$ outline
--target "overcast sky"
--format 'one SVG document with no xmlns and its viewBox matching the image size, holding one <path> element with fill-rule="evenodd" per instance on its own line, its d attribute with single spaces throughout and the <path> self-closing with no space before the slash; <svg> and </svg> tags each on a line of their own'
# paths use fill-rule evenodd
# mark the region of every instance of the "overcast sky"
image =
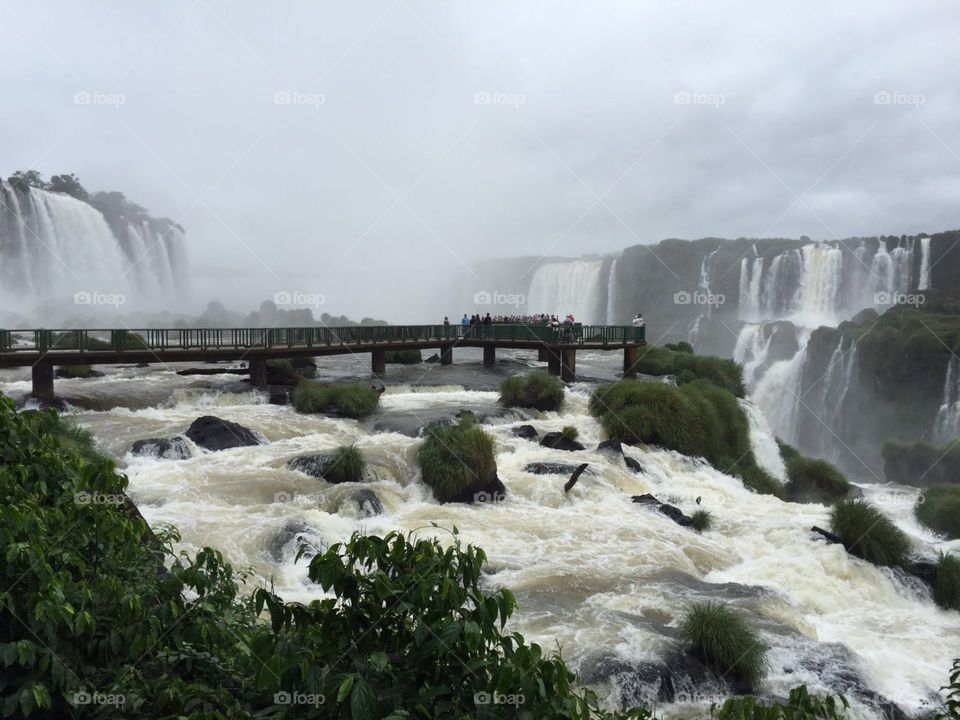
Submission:
<svg viewBox="0 0 960 720">
<path fill-rule="evenodd" d="M 504 255 L 581 255 L 672 237 L 805 236 L 821 239 L 867 234 L 929 232 L 960 227 L 960 7 L 954 2 L 580 2 L 251 2 L 196 0 L 157 2 L 0 2 L 0 82 L 0 175 L 22 168 L 77 173 L 88 189 L 117 189 L 158 215 L 170 216 L 186 227 L 196 302 L 216 298 L 243 310 L 284 289 L 324 295 L 328 312 L 403 319 L 439 312 L 432 288 L 478 259 Z"/>
</svg>

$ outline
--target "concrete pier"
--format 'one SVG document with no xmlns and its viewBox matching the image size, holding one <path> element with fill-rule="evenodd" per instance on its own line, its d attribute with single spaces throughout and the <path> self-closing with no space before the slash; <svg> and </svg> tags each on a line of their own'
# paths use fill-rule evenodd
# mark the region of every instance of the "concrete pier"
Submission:
<svg viewBox="0 0 960 720">
<path fill-rule="evenodd" d="M 34 398 L 43 401 L 52 402 L 54 399 L 54 366 L 48 361 L 41 360 L 32 365 L 32 393 Z"/>
</svg>

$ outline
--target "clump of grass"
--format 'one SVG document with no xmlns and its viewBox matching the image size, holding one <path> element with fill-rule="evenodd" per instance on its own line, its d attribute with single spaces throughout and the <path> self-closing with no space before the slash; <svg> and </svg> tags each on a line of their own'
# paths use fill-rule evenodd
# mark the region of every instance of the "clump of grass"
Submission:
<svg viewBox="0 0 960 720">
<path fill-rule="evenodd" d="M 514 376 L 507 378 L 501 383 L 499 401 L 502 405 L 510 407 L 523 407 L 534 408 L 542 411 L 559 409 L 564 399 L 564 387 L 562 382 L 557 378 L 543 371 L 534 371 L 524 376 Z"/>
<path fill-rule="evenodd" d="M 911 550 L 910 539 L 890 519 L 874 506 L 862 500 L 843 500 L 833 508 L 830 519 L 830 530 L 839 537 L 848 552 L 876 565 L 885 566 L 901 566 L 905 564 Z"/>
<path fill-rule="evenodd" d="M 492 437 L 468 417 L 464 417 L 456 425 L 435 425 L 428 429 L 423 443 L 417 453 L 417 462 L 421 470 L 423 480 L 433 491 L 434 495 L 439 502 L 471 502 L 478 493 L 488 491 L 499 484 Z"/>
<path fill-rule="evenodd" d="M 332 412 L 348 418 L 361 418 L 370 414 L 376 409 L 379 402 L 379 393 L 367 384 L 363 383 L 322 384 L 302 379 L 295 389 L 292 400 L 296 411 L 303 413 Z"/>
<path fill-rule="evenodd" d="M 561 428 L 561 434 L 563 438 L 569 441 L 575 441 L 579 436 L 579 432 L 577 428 L 573 426 L 568 425 Z"/>
<path fill-rule="evenodd" d="M 693 604 L 686 612 L 679 626 L 679 635 L 687 651 L 698 655 L 709 667 L 722 676 L 731 675 L 754 688 L 762 679 L 766 670 L 766 647 L 760 642 L 759 637 L 741 613 L 721 603 L 706 602 Z"/>
<path fill-rule="evenodd" d="M 796 457 L 801 457 L 800 452 L 792 446 L 778 438 L 776 438 L 776 442 L 780 451 L 781 456 L 785 463 Z"/>
<path fill-rule="evenodd" d="M 960 485 L 952 485 L 940 484 L 930 486 L 923 491 L 915 507 L 915 515 L 922 524 L 953 539 L 960 538 Z"/>
<path fill-rule="evenodd" d="M 939 558 L 933 592 L 934 599 L 939 606 L 946 609 L 960 610 L 960 556 L 952 553 L 945 554 L 941 553 Z"/>
<path fill-rule="evenodd" d="M 828 504 L 848 496 L 852 486 L 840 471 L 831 464 L 823 460 L 804 457 L 797 453 L 789 458 L 786 463 L 788 482 L 786 488 L 787 499 L 798 502 L 819 502 Z"/>
<path fill-rule="evenodd" d="M 360 450 L 354 445 L 337 447 L 331 454 L 329 463 L 324 468 L 323 474 L 325 479 L 333 483 L 354 482 L 361 482 L 366 468 L 366 461 Z"/>
<path fill-rule="evenodd" d="M 385 362 L 388 364 L 417 364 L 422 362 L 422 354 L 420 349 L 403 349 L 401 350 L 387 350 L 385 353 Z"/>
<path fill-rule="evenodd" d="M 710 529 L 712 522 L 712 514 L 708 511 L 701 509 L 694 512 L 690 517 L 693 528 L 700 532 Z"/>
</svg>

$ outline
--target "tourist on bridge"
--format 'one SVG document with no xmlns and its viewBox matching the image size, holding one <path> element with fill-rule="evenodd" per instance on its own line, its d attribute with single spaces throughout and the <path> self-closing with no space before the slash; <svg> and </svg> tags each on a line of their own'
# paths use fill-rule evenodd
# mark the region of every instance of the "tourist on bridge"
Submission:
<svg viewBox="0 0 960 720">
<path fill-rule="evenodd" d="M 641 313 L 638 312 L 632 322 L 633 327 L 645 327 L 645 321 Z"/>
</svg>

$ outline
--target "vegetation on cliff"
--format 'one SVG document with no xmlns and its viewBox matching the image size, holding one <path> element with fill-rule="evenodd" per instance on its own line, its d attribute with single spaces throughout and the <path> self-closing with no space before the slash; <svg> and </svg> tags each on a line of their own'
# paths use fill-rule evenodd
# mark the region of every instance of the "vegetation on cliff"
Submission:
<svg viewBox="0 0 960 720">
<path fill-rule="evenodd" d="M 847 497 L 853 488 L 844 475 L 833 465 L 821 459 L 808 458 L 797 454 L 785 459 L 788 480 L 785 490 L 786 499 L 796 502 L 817 502 L 828 504 Z"/>
<path fill-rule="evenodd" d="M 915 515 L 922 524 L 953 539 L 960 538 L 960 484 L 956 485 L 934 485 L 927 488 L 922 492 L 915 507 Z"/>
<path fill-rule="evenodd" d="M 700 379 L 706 380 L 727 390 L 740 399 L 746 395 L 741 366 L 732 360 L 709 356 L 698 356 L 693 354 L 688 343 L 660 347 L 652 346 L 642 350 L 635 369 L 641 374 L 657 376 L 674 375 L 679 386 Z"/>
</svg>

